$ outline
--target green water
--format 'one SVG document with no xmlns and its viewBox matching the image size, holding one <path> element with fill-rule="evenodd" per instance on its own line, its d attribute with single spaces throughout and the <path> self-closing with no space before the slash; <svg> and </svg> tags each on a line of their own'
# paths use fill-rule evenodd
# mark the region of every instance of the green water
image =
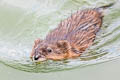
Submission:
<svg viewBox="0 0 120 80">
<path fill-rule="evenodd" d="M 120 66 L 120 62 L 119 64 L 120 58 L 120 10 L 120 1 L 110 0 L 43 0 L 9 0 L 1 0 L 0 3 L 0 73 L 1 75 L 0 80 L 66 80 L 75 80 L 73 79 L 81 80 L 79 79 L 88 80 L 99 80 L 103 79 L 104 80 L 108 79 L 111 80 L 116 79 L 120 79 L 118 74 L 120 74 L 119 68 Z M 56 28 L 59 23 L 62 20 L 70 16 L 70 15 L 78 10 L 89 8 L 99 7 L 99 6 L 111 3 L 112 2 L 116 2 L 116 4 L 110 8 L 104 11 L 104 18 L 102 27 L 97 36 L 93 46 L 86 50 L 85 54 L 80 57 L 76 59 L 71 59 L 63 61 L 52 61 L 50 60 L 37 65 L 31 61 L 29 57 L 33 43 L 36 38 L 44 38 L 50 30 Z M 97 64 L 97 65 L 92 66 L 93 64 Z M 102 64 L 98 64 L 99 63 L 103 63 Z M 110 75 L 112 76 L 107 76 Z"/>
</svg>

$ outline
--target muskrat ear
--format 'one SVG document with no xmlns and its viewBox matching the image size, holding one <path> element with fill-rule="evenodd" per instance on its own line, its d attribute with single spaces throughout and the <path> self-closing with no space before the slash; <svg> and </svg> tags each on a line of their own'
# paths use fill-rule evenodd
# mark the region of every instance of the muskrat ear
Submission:
<svg viewBox="0 0 120 80">
<path fill-rule="evenodd" d="M 70 48 L 70 45 L 68 41 L 64 40 L 61 40 L 57 42 L 57 47 L 61 48 L 66 50 Z"/>
<path fill-rule="evenodd" d="M 44 41 L 39 38 L 35 40 L 34 43 L 34 48 L 40 43 L 41 43 L 42 41 Z"/>
</svg>

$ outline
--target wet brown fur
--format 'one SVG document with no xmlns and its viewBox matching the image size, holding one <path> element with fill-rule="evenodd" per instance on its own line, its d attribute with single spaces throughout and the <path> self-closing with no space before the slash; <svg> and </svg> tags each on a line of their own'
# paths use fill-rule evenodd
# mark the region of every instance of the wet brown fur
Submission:
<svg viewBox="0 0 120 80">
<path fill-rule="evenodd" d="M 93 42 L 95 39 L 96 34 L 99 30 L 102 24 L 102 20 L 103 16 L 101 10 L 98 8 L 94 8 L 96 9 L 89 9 L 78 11 L 70 16 L 70 17 L 60 23 L 57 28 L 48 33 L 48 34 L 44 40 L 40 40 L 40 39 L 35 40 L 35 43 L 32 50 L 31 57 L 36 56 L 34 55 L 39 55 L 39 56 L 47 59 L 58 60 L 66 59 L 70 58 L 74 58 L 80 56 L 89 46 L 93 44 Z M 49 50 L 50 48 L 52 51 L 51 53 Z"/>
</svg>

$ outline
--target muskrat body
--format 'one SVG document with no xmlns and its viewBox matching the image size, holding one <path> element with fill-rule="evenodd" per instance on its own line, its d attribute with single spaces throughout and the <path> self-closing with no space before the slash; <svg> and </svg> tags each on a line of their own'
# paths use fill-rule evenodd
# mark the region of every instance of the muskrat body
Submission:
<svg viewBox="0 0 120 80">
<path fill-rule="evenodd" d="M 89 46 L 93 44 L 93 42 L 95 39 L 96 34 L 99 30 L 102 24 L 102 20 L 103 16 L 101 9 L 111 6 L 112 5 L 106 5 L 108 6 L 98 7 L 100 8 L 89 9 L 78 11 L 70 16 L 70 17 L 60 23 L 57 28 L 48 33 L 48 34 L 44 40 L 38 39 L 35 40 L 35 43 L 33 47 L 31 55 L 32 59 L 38 61 L 42 61 L 47 59 L 58 60 L 66 59 L 70 58 L 74 58 L 80 56 Z"/>
</svg>

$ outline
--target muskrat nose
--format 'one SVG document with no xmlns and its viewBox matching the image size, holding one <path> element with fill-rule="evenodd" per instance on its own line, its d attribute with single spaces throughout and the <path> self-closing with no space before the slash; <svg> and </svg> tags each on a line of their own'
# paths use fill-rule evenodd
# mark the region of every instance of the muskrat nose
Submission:
<svg viewBox="0 0 120 80">
<path fill-rule="evenodd" d="M 38 60 L 39 59 L 39 55 L 35 55 L 34 58 L 34 60 Z"/>
</svg>

